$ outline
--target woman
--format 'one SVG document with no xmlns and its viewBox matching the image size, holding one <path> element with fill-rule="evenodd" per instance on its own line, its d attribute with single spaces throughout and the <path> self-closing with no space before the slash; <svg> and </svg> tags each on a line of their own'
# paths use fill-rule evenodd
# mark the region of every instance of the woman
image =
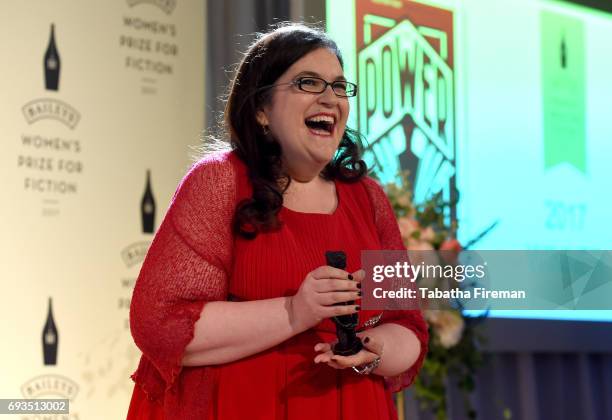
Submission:
<svg viewBox="0 0 612 420">
<path fill-rule="evenodd" d="M 361 311 L 357 305 L 333 305 L 360 299 L 359 287 L 365 272 L 359 268 L 361 249 L 402 249 L 402 242 L 391 208 L 381 188 L 367 176 L 357 139 L 346 126 L 349 110 L 348 97 L 356 94 L 356 87 L 344 79 L 340 53 L 335 43 L 322 32 L 299 25 L 289 25 L 261 36 L 248 50 L 233 81 L 224 115 L 232 151 L 212 154 L 198 162 L 183 179 L 147 255 L 134 291 L 130 315 L 133 338 L 144 354 L 133 378 L 136 384 L 127 418 L 184 419 L 390 419 L 397 418 L 390 394 L 412 383 L 426 353 L 427 329 L 420 314 L 414 311 Z M 333 356 L 335 329 L 331 316 L 359 313 L 358 331 L 365 348 L 353 356 Z M 325 250 L 344 250 L 347 256 L 347 271 L 326 266 Z"/>
</svg>

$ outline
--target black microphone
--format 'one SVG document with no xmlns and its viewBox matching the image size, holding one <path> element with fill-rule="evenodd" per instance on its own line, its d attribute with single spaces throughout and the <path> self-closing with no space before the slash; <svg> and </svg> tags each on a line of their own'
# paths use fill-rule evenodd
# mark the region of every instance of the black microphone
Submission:
<svg viewBox="0 0 612 420">
<path fill-rule="evenodd" d="M 338 341 L 334 346 L 332 350 L 335 355 L 349 356 L 358 353 L 363 347 L 362 343 L 356 335 L 355 330 L 358 324 L 358 313 L 338 316 L 332 318 L 336 326 L 336 333 Z M 327 251 L 325 254 L 327 265 L 344 270 L 346 267 L 346 254 L 342 251 Z M 354 301 L 336 303 L 335 305 L 355 305 Z"/>
</svg>

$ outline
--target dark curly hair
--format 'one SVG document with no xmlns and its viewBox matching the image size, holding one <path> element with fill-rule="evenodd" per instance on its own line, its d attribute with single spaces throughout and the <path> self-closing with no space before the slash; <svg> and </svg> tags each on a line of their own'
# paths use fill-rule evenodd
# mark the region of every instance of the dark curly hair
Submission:
<svg viewBox="0 0 612 420">
<path fill-rule="evenodd" d="M 265 133 L 256 119 L 257 112 L 271 100 L 270 90 L 262 88 L 273 84 L 291 65 L 310 52 L 320 48 L 327 48 L 335 54 L 343 67 L 343 61 L 338 46 L 322 30 L 299 24 L 282 24 L 271 31 L 260 35 L 248 49 L 240 63 L 230 87 L 228 98 L 224 112 L 224 127 L 229 136 L 231 147 L 246 164 L 253 191 L 252 197 L 238 203 L 234 217 L 233 228 L 235 233 L 247 239 L 255 238 L 259 232 L 264 232 L 280 229 L 280 224 L 277 216 L 283 204 L 283 194 L 289 186 L 291 179 L 283 169 L 281 159 L 282 152 L 280 144 L 270 135 Z M 321 174 L 327 180 L 337 179 L 347 182 L 355 182 L 367 173 L 366 163 L 362 160 L 362 145 L 360 137 L 356 131 L 346 128 L 334 158 L 327 164 Z"/>
</svg>

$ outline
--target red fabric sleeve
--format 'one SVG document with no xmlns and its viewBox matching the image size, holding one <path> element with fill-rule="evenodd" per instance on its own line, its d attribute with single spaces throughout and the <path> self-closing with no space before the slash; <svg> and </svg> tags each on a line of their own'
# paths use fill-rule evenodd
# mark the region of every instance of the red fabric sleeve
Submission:
<svg viewBox="0 0 612 420">
<path fill-rule="evenodd" d="M 423 363 L 428 350 L 429 333 L 427 325 L 420 311 L 416 310 L 385 310 L 380 323 L 392 322 L 409 329 L 415 334 L 421 345 L 420 353 L 417 360 L 408 370 L 397 376 L 385 378 L 387 388 L 393 392 L 397 392 L 413 383 Z M 366 176 L 364 182 L 370 198 L 376 226 L 383 250 L 401 250 L 405 249 L 394 213 L 390 203 L 384 191 L 376 181 Z"/>
<path fill-rule="evenodd" d="M 155 367 L 163 379 L 167 390 L 173 387 L 182 368 L 182 360 L 186 346 L 193 338 L 195 324 L 206 301 L 226 299 L 227 285 L 231 267 L 232 240 L 231 221 L 235 203 L 236 188 L 232 166 L 226 155 L 217 155 L 196 163 L 179 185 L 166 215 L 156 234 L 142 266 L 133 294 L 130 310 L 130 327 L 135 343 Z"/>
<path fill-rule="evenodd" d="M 416 310 L 397 310 L 393 311 L 385 311 L 380 323 L 394 323 L 402 326 L 410 330 L 415 334 L 421 345 L 420 353 L 416 361 L 408 370 L 397 376 L 385 378 L 386 386 L 392 392 L 397 392 L 409 386 L 413 383 L 421 368 L 427 354 L 429 334 L 427 325 L 420 311 Z"/>
</svg>

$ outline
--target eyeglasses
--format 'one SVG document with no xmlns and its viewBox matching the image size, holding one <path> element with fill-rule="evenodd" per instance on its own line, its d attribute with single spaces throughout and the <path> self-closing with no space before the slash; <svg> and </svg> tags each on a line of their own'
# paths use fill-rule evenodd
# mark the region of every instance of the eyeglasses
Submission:
<svg viewBox="0 0 612 420">
<path fill-rule="evenodd" d="M 331 86 L 332 90 L 339 97 L 354 97 L 357 93 L 357 85 L 353 83 L 341 80 L 331 82 L 331 83 L 321 78 L 308 76 L 310 77 L 299 77 L 291 83 L 300 89 L 300 90 L 311 93 L 323 93 L 327 88 L 327 86 Z"/>
<path fill-rule="evenodd" d="M 309 76 L 307 77 L 300 77 L 291 82 L 271 85 L 260 88 L 265 89 L 281 85 L 293 85 L 302 91 L 310 93 L 323 93 L 330 85 L 335 95 L 339 97 L 354 97 L 357 93 L 357 85 L 353 83 L 341 80 L 329 82 L 321 78 Z"/>
</svg>

